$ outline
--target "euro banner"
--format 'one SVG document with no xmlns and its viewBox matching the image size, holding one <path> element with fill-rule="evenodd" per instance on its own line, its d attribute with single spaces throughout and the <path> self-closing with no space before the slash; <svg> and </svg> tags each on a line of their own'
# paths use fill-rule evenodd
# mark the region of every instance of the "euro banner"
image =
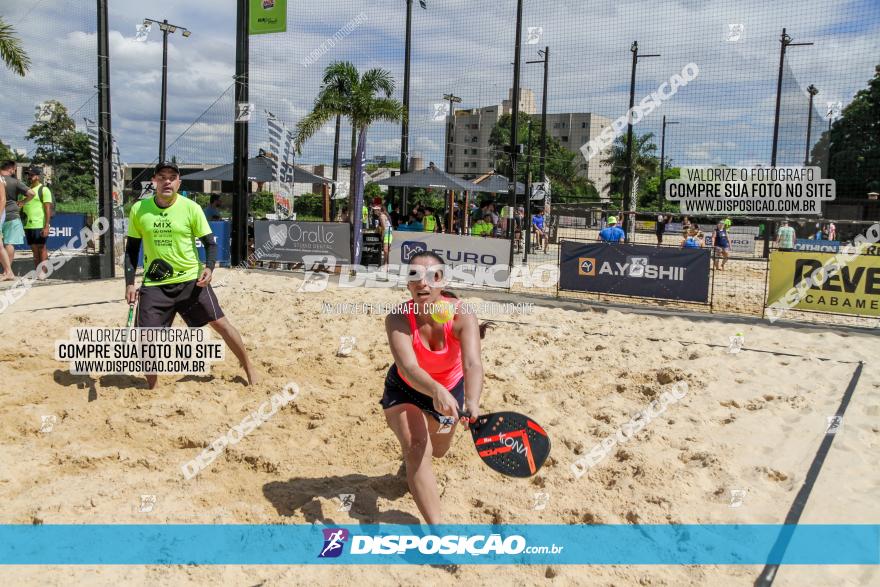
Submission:
<svg viewBox="0 0 880 587">
<path fill-rule="evenodd" d="M 770 254 L 769 284 L 767 306 L 771 308 L 781 308 L 847 314 L 863 316 L 880 316 L 880 257 L 869 255 L 839 255 L 801 251 L 782 252 L 777 251 Z"/>
<path fill-rule="evenodd" d="M 706 249 L 685 249 L 629 244 L 585 243 L 563 240 L 560 267 L 560 290 L 583 291 L 649 298 L 658 298 L 694 302 L 707 303 L 709 298 L 710 266 L 710 252 Z"/>
</svg>

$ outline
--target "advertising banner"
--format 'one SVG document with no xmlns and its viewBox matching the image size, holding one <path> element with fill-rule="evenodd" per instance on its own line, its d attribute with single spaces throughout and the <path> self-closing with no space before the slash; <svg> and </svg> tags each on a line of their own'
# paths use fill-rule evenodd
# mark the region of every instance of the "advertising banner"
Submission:
<svg viewBox="0 0 880 587">
<path fill-rule="evenodd" d="M 840 250 L 840 241 L 832 241 L 808 239 L 797 239 L 794 248 L 797 251 L 819 252 L 836 253 Z"/>
<path fill-rule="evenodd" d="M 79 236 L 82 229 L 86 227 L 86 215 L 77 213 L 59 213 L 52 216 L 50 224 L 49 235 L 47 241 L 47 246 L 48 250 L 56 250 L 68 247 L 69 242 L 75 237 Z M 25 243 L 13 246 L 17 250 L 25 250 L 30 251 L 30 247 L 25 240 Z M 75 246 L 76 249 L 81 250 L 84 246 L 80 239 L 76 237 Z"/>
<path fill-rule="evenodd" d="M 250 4 L 249 9 L 249 32 L 251 35 L 286 32 L 287 0 L 249 0 Z"/>
<path fill-rule="evenodd" d="M 728 239 L 732 253 L 738 253 L 751 255 L 755 255 L 755 235 L 744 233 L 736 233 L 728 232 Z M 705 237 L 705 247 L 713 247 L 713 236 L 710 234 Z"/>
<path fill-rule="evenodd" d="M 377 266 L 382 264 L 382 257 L 383 245 L 382 234 L 372 231 L 365 231 L 362 236 L 363 246 L 361 256 L 361 264 L 365 266 Z"/>
<path fill-rule="evenodd" d="M 782 305 L 790 309 L 851 314 L 863 316 L 880 316 L 880 257 L 865 255 L 852 256 L 852 261 L 841 263 L 838 271 L 819 271 L 818 275 L 813 273 L 836 256 L 832 254 L 794 251 L 789 252 L 775 251 L 770 254 L 769 285 L 767 305 Z M 808 277 L 812 282 L 808 287 L 801 285 L 801 293 L 796 287 Z"/>
<path fill-rule="evenodd" d="M 560 277 L 560 290 L 585 291 L 651 298 L 658 298 L 707 303 L 709 298 L 710 252 L 706 249 L 684 249 L 626 244 L 586 243 L 563 241 L 561 254 Z"/>
<path fill-rule="evenodd" d="M 510 241 L 506 239 L 451 235 L 447 234 L 401 231 L 394 231 L 390 253 L 390 263 L 398 265 L 408 263 L 411 257 L 418 252 L 427 250 L 432 251 L 440 257 L 447 266 L 460 269 L 450 274 L 453 281 L 458 281 L 455 276 L 462 273 L 478 278 L 475 282 L 507 288 L 509 279 Z"/>
<path fill-rule="evenodd" d="M 260 260 L 290 263 L 303 263 L 305 256 L 334 257 L 337 264 L 349 264 L 351 256 L 351 238 L 350 225 L 346 223 L 335 223 L 288 221 L 254 221 L 255 250 L 264 251 Z"/>
</svg>

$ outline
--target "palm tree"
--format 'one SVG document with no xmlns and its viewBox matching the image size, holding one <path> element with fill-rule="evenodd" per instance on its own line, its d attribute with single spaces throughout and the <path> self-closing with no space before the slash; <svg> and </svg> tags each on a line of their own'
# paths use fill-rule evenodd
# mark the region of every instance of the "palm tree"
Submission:
<svg viewBox="0 0 880 587">
<path fill-rule="evenodd" d="M 322 91 L 333 91 L 343 95 L 350 95 L 352 87 L 358 82 L 358 71 L 350 62 L 334 62 L 325 69 L 322 84 Z M 338 177 L 339 146 L 342 114 L 337 112 L 335 123 L 333 170 L 333 180 L 336 181 Z M 351 135 L 351 160 L 354 160 L 356 148 L 356 129 L 352 126 Z M 336 193 L 336 184 L 333 184 L 333 197 Z"/>
<path fill-rule="evenodd" d="M 657 146 L 653 143 L 654 133 L 647 133 L 643 135 L 634 135 L 632 159 L 633 163 L 633 175 L 641 178 L 642 186 L 646 178 L 656 174 L 659 166 L 659 159 L 656 155 Z M 626 136 L 622 135 L 615 140 L 607 157 L 602 159 L 602 163 L 611 166 L 610 175 L 611 179 L 605 187 L 609 190 L 609 194 L 621 194 L 624 187 L 627 168 L 626 151 Z M 623 194 L 625 203 L 627 195 Z"/>
<path fill-rule="evenodd" d="M 378 121 L 399 122 L 405 118 L 404 108 L 400 102 L 390 97 L 394 93 L 395 83 L 389 71 L 382 69 L 371 69 L 360 75 L 354 65 L 349 62 L 334 62 L 325 69 L 324 81 L 316 99 L 312 111 L 297 124 L 295 136 L 295 146 L 297 153 L 301 153 L 303 144 L 320 130 L 324 125 L 337 116 L 346 116 L 352 125 L 352 162 L 350 180 L 350 185 L 354 184 L 353 180 L 354 164 L 358 136 L 364 136 L 369 126 Z M 349 211 L 356 213 L 353 189 L 349 196 Z"/>
<path fill-rule="evenodd" d="M 24 50 L 20 39 L 15 35 L 15 31 L 13 27 L 0 18 L 0 57 L 5 63 L 8 68 L 20 76 L 24 76 L 30 66 L 30 60 Z"/>
</svg>

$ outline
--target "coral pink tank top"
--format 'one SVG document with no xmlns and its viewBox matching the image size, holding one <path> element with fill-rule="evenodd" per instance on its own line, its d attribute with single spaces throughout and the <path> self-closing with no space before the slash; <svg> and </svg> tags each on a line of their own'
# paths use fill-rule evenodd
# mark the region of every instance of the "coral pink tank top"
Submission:
<svg viewBox="0 0 880 587">
<path fill-rule="evenodd" d="M 463 376 L 460 341 L 453 335 L 453 319 L 443 324 L 444 332 L 444 349 L 437 351 L 431 350 L 423 341 L 417 327 L 415 315 L 413 311 L 414 300 L 410 300 L 406 303 L 404 312 L 408 318 L 412 336 L 413 349 L 420 367 L 426 371 L 433 379 L 449 390 L 453 389 Z M 459 300 L 444 298 L 442 300 L 454 303 L 457 311 L 460 302 Z M 411 386 L 409 382 L 400 374 L 401 378 Z"/>
</svg>

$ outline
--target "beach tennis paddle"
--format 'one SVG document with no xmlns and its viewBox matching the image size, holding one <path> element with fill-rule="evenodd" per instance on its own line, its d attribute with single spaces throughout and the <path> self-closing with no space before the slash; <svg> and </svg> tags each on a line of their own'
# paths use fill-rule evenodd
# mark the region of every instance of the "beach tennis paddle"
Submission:
<svg viewBox="0 0 880 587">
<path fill-rule="evenodd" d="M 127 321 L 127 327 L 130 328 L 134 325 L 133 324 L 135 313 L 135 309 L 136 303 L 129 303 L 129 311 Z"/>
<path fill-rule="evenodd" d="M 549 456 L 551 443 L 546 431 L 529 417 L 515 412 L 498 412 L 480 415 L 475 422 L 469 424 L 474 444 L 480 458 L 492 469 L 506 476 L 525 478 L 535 475 Z M 465 417 L 471 417 L 463 410 L 460 414 Z"/>
</svg>

